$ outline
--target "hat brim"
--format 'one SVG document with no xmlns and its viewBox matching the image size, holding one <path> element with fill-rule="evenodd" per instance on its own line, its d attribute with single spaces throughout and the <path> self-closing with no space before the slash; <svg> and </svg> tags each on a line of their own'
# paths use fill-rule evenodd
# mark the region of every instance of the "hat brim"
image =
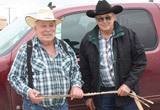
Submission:
<svg viewBox="0 0 160 110">
<path fill-rule="evenodd" d="M 36 23 L 37 20 L 46 21 L 52 21 L 56 23 L 56 25 L 62 22 L 62 20 L 56 19 L 39 19 L 41 18 L 38 19 L 30 16 L 26 16 L 25 18 L 26 22 L 30 27 L 34 27 Z"/>
<path fill-rule="evenodd" d="M 119 5 L 115 5 L 117 6 L 113 6 L 110 10 L 106 10 L 105 12 L 105 10 L 100 12 L 96 12 L 93 10 L 88 10 L 86 13 L 87 16 L 93 18 L 98 15 L 101 15 L 113 12 L 115 14 L 117 14 L 123 11 L 123 7 Z"/>
</svg>

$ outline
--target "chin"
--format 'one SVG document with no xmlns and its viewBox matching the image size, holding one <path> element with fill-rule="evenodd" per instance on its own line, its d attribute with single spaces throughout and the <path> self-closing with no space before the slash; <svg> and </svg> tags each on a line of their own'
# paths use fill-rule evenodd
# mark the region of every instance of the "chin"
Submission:
<svg viewBox="0 0 160 110">
<path fill-rule="evenodd" d="M 106 28 L 108 29 L 104 28 L 106 29 L 101 30 L 105 32 L 111 31 L 111 29 Z"/>
<path fill-rule="evenodd" d="M 44 39 L 44 41 L 53 41 L 53 37 L 52 39 Z"/>
<path fill-rule="evenodd" d="M 42 38 L 44 39 L 39 39 L 43 42 L 48 42 L 53 41 L 53 38 L 47 38 L 49 39 L 45 38 Z"/>
<path fill-rule="evenodd" d="M 54 38 L 55 37 L 49 36 L 50 37 L 47 36 L 42 39 L 47 40 L 53 40 Z"/>
</svg>

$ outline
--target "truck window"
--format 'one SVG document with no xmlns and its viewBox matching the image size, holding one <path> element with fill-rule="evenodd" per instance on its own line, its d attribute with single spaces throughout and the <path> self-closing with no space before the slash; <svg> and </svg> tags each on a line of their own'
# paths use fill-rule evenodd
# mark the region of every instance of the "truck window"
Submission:
<svg viewBox="0 0 160 110">
<path fill-rule="evenodd" d="M 147 11 L 141 9 L 137 10 L 139 9 L 135 10 L 125 10 L 121 13 L 118 16 L 117 14 L 117 19 L 120 24 L 129 28 L 135 31 L 140 40 L 144 46 L 144 47 L 146 51 L 148 50 L 152 50 L 156 47 L 157 41 L 157 36 L 155 26 L 151 16 Z"/>
<path fill-rule="evenodd" d="M 87 32 L 92 29 L 95 25 L 95 20 L 91 18 L 87 17 L 85 13 L 75 13 L 64 17 L 62 25 L 62 37 L 73 49 L 76 53 L 78 56 L 79 46 L 82 39 L 86 33 Z"/>
<path fill-rule="evenodd" d="M 1 31 L 0 32 L 0 56 L 6 55 L 7 54 L 15 47 L 16 43 L 20 41 L 28 32 L 30 29 L 30 28 L 25 22 L 24 17 L 20 18 L 19 18 L 6 27 Z"/>
<path fill-rule="evenodd" d="M 117 19 L 120 24 L 129 28 L 136 32 L 137 35 L 144 46 L 145 50 L 151 50 L 155 48 L 157 43 L 157 36 L 155 27 L 151 16 L 147 11 L 140 9 L 134 10 L 136 9 L 131 10 L 127 9 L 129 10 L 125 10 L 121 13 L 117 15 Z M 87 32 L 92 29 L 96 25 L 95 23 L 95 19 L 87 17 L 84 11 L 80 13 L 75 13 L 65 16 L 63 20 L 62 27 L 62 38 L 66 41 L 67 41 L 69 45 L 73 48 L 76 53 L 78 54 L 79 46 L 80 42 L 86 33 Z"/>
</svg>

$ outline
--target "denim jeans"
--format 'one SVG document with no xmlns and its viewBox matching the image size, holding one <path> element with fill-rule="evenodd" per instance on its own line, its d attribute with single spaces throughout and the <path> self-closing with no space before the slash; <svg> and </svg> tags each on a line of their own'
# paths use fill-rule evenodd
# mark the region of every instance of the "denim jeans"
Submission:
<svg viewBox="0 0 160 110">
<path fill-rule="evenodd" d="M 49 107 L 51 108 L 46 108 L 41 106 L 37 104 L 32 104 L 30 100 L 28 100 L 24 99 L 23 102 L 23 107 L 22 105 L 23 109 L 24 110 L 68 110 L 68 106 L 67 102 L 63 105 L 57 108 Z"/>
<path fill-rule="evenodd" d="M 129 104 L 124 105 L 120 110 L 138 110 L 138 108 L 135 102 L 134 101 L 133 99 Z"/>
<path fill-rule="evenodd" d="M 115 102 L 115 96 L 113 95 L 102 95 L 97 97 L 99 102 L 99 103 L 96 107 L 97 109 L 95 110 L 138 110 L 137 106 L 134 101 L 135 100 L 131 100 L 131 101 L 128 105 L 128 103 L 121 107 L 118 107 L 117 109 Z"/>
</svg>

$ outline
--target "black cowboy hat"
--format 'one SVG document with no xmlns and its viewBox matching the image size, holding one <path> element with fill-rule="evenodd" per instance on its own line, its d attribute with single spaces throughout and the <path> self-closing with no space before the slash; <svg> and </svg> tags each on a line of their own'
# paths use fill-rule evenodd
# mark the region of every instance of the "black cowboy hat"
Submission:
<svg viewBox="0 0 160 110">
<path fill-rule="evenodd" d="M 101 15 L 113 12 L 115 14 L 116 14 L 120 13 L 123 9 L 123 7 L 119 5 L 118 5 L 111 7 L 111 5 L 105 0 L 99 0 L 96 6 L 96 10 L 88 10 L 86 13 L 87 16 L 93 18 L 97 15 Z"/>
</svg>

